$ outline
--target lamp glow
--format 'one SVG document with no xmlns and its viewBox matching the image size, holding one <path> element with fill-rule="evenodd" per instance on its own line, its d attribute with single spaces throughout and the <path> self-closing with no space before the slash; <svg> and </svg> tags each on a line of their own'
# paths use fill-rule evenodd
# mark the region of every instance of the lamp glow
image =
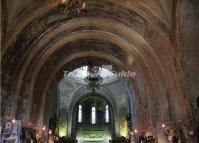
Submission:
<svg viewBox="0 0 199 143">
<path fill-rule="evenodd" d="M 46 129 L 45 125 L 42 129 L 44 132 Z"/>
<path fill-rule="evenodd" d="M 165 128 L 165 124 L 163 122 L 162 127 L 163 128 Z"/>
<path fill-rule="evenodd" d="M 51 135 L 52 133 L 52 131 L 50 129 L 48 133 Z"/>
<path fill-rule="evenodd" d="M 14 124 L 15 124 L 16 121 L 14 117 L 12 120 L 13 125 Z"/>
<path fill-rule="evenodd" d="M 138 131 L 137 128 L 136 130 L 135 128 L 134 133 L 136 133 L 137 135 Z"/>
</svg>

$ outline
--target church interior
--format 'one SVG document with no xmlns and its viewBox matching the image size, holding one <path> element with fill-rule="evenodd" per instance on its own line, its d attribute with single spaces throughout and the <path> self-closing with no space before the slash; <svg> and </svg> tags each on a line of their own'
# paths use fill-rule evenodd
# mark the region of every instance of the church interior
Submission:
<svg viewBox="0 0 199 143">
<path fill-rule="evenodd" d="M 193 0 L 1 0 L 1 102 L 0 143 L 7 143 L 199 143 L 199 33 L 199 0 Z"/>
</svg>

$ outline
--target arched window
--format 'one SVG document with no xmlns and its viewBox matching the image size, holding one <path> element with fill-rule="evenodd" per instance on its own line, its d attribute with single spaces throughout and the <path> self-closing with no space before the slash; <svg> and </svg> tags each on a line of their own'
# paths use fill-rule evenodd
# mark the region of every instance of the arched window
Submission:
<svg viewBox="0 0 199 143">
<path fill-rule="evenodd" d="M 78 110 L 78 123 L 82 123 L 82 105 L 79 105 Z"/>
<path fill-rule="evenodd" d="M 105 122 L 108 123 L 109 121 L 109 106 L 107 104 L 105 107 Z"/>
<path fill-rule="evenodd" d="M 93 106 L 91 110 L 91 122 L 92 124 L 96 124 L 96 107 Z"/>
</svg>

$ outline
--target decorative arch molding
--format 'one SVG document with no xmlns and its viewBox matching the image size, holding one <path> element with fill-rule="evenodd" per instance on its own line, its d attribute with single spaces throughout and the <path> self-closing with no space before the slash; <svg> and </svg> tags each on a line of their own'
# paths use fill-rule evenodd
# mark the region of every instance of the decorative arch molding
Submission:
<svg viewBox="0 0 199 143">
<path fill-rule="evenodd" d="M 7 44 L 3 47 L 2 51 L 2 55 L 4 55 L 4 54 L 9 47 L 16 41 L 17 37 L 22 30 L 35 19 L 44 15 L 46 15 L 52 11 L 55 11 L 57 7 L 58 3 L 54 1 L 45 1 L 43 2 L 41 4 L 41 2 L 35 5 L 28 10 L 21 14 L 18 21 L 14 21 L 14 22 L 12 25 L 12 26 L 8 32 L 7 37 L 8 42 L 5 43 Z M 166 33 L 170 32 L 170 30 L 167 24 L 164 23 L 158 15 L 158 13 L 153 13 L 155 12 L 150 11 L 150 9 L 145 6 L 140 5 L 139 2 L 132 2 L 128 1 L 118 0 L 116 1 L 113 0 L 109 1 L 111 4 L 112 5 L 117 5 L 121 6 L 121 9 L 125 9 L 136 12 L 139 16 L 140 15 L 150 23 L 154 28 L 158 28 L 158 29 L 163 32 L 160 33 L 167 35 Z M 102 0 L 104 1 L 98 1 L 98 3 L 102 3 L 102 4 L 106 5 L 106 0 Z M 92 3 L 93 0 L 90 0 L 88 1 Z M 99 7 L 97 4 L 96 7 Z M 96 3 L 96 1 L 93 2 Z M 168 37 L 167 36 L 163 36 L 166 37 Z"/>
<path fill-rule="evenodd" d="M 20 85 L 22 84 L 17 84 Z"/>
<path fill-rule="evenodd" d="M 64 15 L 57 15 L 56 10 L 56 3 L 52 2 L 40 9 L 36 10 L 33 17 L 25 18 L 18 26 L 15 32 L 11 31 L 11 37 L 2 51 L 2 62 L 5 75 L 3 77 L 5 90 L 5 95 L 12 96 L 14 100 L 12 105 L 13 111 L 12 115 L 15 115 L 15 110 L 18 102 L 27 97 L 29 105 L 28 112 L 28 119 L 33 111 L 32 107 L 36 102 L 33 96 L 41 98 L 41 103 L 45 103 L 47 91 L 50 90 L 49 86 L 52 81 L 59 79 L 60 68 L 67 65 L 74 55 L 77 57 L 75 58 L 91 56 L 100 57 L 99 53 L 114 57 L 107 58 L 107 62 L 116 59 L 122 63 L 126 69 L 131 69 L 134 63 L 139 72 L 134 82 L 140 83 L 135 93 L 140 93 L 142 81 L 146 86 L 144 95 L 147 99 L 149 106 L 155 105 L 149 109 L 161 108 L 160 115 L 160 120 L 167 119 L 167 111 L 174 109 L 171 116 L 173 118 L 182 118 L 186 116 L 186 112 L 182 116 L 178 111 L 180 107 L 180 103 L 184 103 L 184 99 L 182 95 L 178 74 L 178 67 L 175 67 L 174 45 L 170 31 L 166 28 L 154 17 L 147 13 L 137 5 L 123 0 L 112 0 L 108 3 L 106 11 L 96 4 L 89 15 L 83 18 L 75 17 L 68 17 Z M 109 43 L 117 45 L 121 51 L 112 52 L 107 48 L 95 54 L 97 47 L 92 46 L 95 49 L 91 49 L 70 52 L 73 47 L 79 44 L 71 45 L 67 52 L 71 54 L 61 58 L 56 56 L 56 53 L 61 51 L 67 45 L 76 41 L 85 40 L 87 36 L 90 38 L 95 37 L 87 43 L 92 43 L 92 40 L 97 40 L 103 43 L 105 41 Z M 121 13 L 115 13 L 117 8 L 122 9 Z M 107 0 L 103 0 L 98 3 L 106 4 Z M 176 103 L 172 102 L 176 99 L 180 101 Z M 51 71 L 51 66 L 57 67 Z M 40 109 L 41 116 L 44 107 Z M 78 35 L 78 39 L 72 34 Z M 67 58 L 71 59 L 64 63 Z M 9 76 L 8 82 L 5 77 Z M 111 10 L 113 3 L 115 7 Z M 125 55 L 118 55 L 123 52 Z M 52 58 L 54 63 L 50 63 Z M 33 32 L 35 27 L 37 31 Z M 43 82 L 42 79 L 48 79 Z M 93 4 L 93 0 L 89 0 Z M 159 43 L 156 43 L 158 38 Z M 41 80 L 42 85 L 39 85 Z M 45 71 L 49 71 L 47 74 Z M 172 76 L 177 78 L 172 78 Z"/>
</svg>

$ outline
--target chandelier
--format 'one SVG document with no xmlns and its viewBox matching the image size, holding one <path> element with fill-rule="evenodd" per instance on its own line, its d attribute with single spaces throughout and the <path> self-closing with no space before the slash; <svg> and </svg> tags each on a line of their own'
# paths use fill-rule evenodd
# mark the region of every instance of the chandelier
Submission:
<svg viewBox="0 0 199 143">
<path fill-rule="evenodd" d="M 102 81 L 103 83 L 103 79 L 100 75 L 100 71 L 99 67 L 95 66 L 88 66 L 88 76 L 84 79 L 87 84 L 87 87 L 93 91 L 94 93 L 95 91 L 95 89 L 99 89 L 101 86 Z"/>
<path fill-rule="evenodd" d="M 59 2 L 58 9 L 61 11 L 59 12 L 66 13 L 72 13 L 77 12 L 77 14 L 82 15 L 86 15 L 87 11 L 86 4 L 85 0 L 56 0 Z"/>
</svg>

